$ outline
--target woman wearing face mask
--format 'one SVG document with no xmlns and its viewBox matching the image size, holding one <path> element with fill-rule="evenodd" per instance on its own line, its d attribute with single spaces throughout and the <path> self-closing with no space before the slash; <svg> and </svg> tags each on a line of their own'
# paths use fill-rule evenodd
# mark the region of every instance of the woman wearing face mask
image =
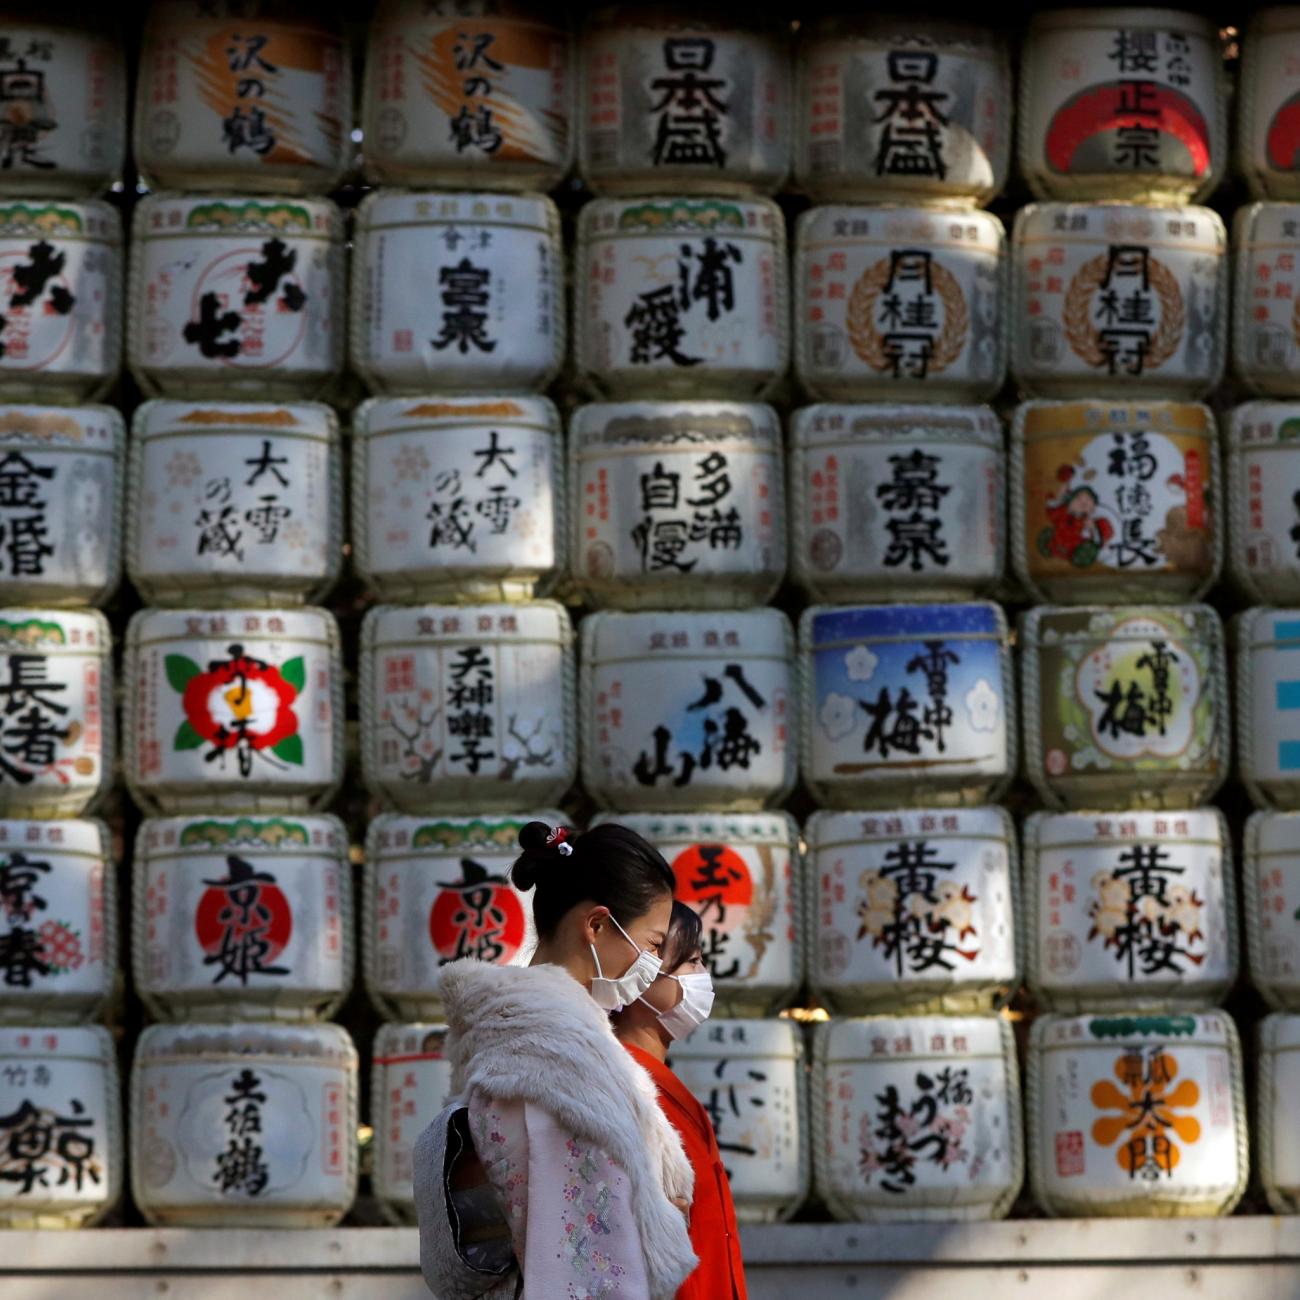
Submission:
<svg viewBox="0 0 1300 1300">
<path fill-rule="evenodd" d="M 581 836 L 534 821 L 520 831 L 521 854 L 510 873 L 516 887 L 530 891 L 539 942 L 530 967 L 497 966 L 467 958 L 444 967 L 439 985 L 449 1030 L 445 1048 L 452 1067 L 453 1109 L 463 1102 L 464 1138 L 435 1121 L 417 1141 L 413 1184 L 421 1229 L 421 1264 L 429 1289 L 443 1296 L 449 1279 L 467 1259 L 496 1276 L 481 1292 L 470 1282 L 454 1293 L 495 1299 L 670 1300 L 696 1265 L 686 1226 L 693 1178 L 678 1137 L 657 1106 L 654 1083 L 614 1039 L 608 1014 L 632 1004 L 656 982 L 670 922 L 674 877 L 664 858 L 640 836 L 618 824 L 604 824 Z M 456 1244 L 447 1245 L 448 1221 Z"/>
<path fill-rule="evenodd" d="M 746 1300 L 747 1294 L 733 1200 L 712 1124 L 704 1108 L 665 1063 L 673 1041 L 686 1037 L 708 1019 L 715 998 L 711 978 L 702 958 L 702 923 L 697 913 L 681 901 L 674 901 L 667 936 L 661 950 L 661 975 L 640 998 L 615 1016 L 615 1034 L 633 1058 L 649 1072 L 657 1087 L 660 1107 L 679 1133 L 694 1171 L 694 1196 L 690 1216 L 690 1238 L 701 1263 L 678 1291 L 676 1300 Z"/>
</svg>

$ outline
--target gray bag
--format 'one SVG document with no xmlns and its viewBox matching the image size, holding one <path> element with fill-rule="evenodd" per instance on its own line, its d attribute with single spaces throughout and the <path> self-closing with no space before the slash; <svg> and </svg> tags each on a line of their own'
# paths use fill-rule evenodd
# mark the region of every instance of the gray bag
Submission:
<svg viewBox="0 0 1300 1300">
<path fill-rule="evenodd" d="M 523 1286 L 507 1221 L 490 1186 L 483 1177 L 468 1125 L 468 1110 L 462 1101 L 454 1101 L 444 1108 L 417 1140 L 413 1151 L 413 1189 L 419 1227 L 421 1268 L 425 1283 L 439 1300 L 477 1300 L 513 1278 L 515 1286 L 504 1293 L 520 1296 Z"/>
</svg>

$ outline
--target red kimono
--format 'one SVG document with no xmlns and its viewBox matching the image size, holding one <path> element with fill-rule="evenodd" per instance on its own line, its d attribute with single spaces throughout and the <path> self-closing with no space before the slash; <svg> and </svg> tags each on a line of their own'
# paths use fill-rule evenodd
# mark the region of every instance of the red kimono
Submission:
<svg viewBox="0 0 1300 1300">
<path fill-rule="evenodd" d="M 633 1058 L 648 1071 L 656 1084 L 660 1107 L 679 1134 L 696 1179 L 689 1228 L 691 1244 L 701 1263 L 677 1292 L 677 1300 L 747 1300 L 741 1249 L 730 1188 L 712 1124 L 705 1109 L 667 1066 L 635 1046 L 624 1045 Z"/>
</svg>

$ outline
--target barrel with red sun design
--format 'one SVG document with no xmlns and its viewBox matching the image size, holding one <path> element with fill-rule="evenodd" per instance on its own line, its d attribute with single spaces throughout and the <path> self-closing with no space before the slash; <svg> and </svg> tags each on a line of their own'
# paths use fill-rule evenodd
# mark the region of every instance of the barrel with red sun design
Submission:
<svg viewBox="0 0 1300 1300">
<path fill-rule="evenodd" d="M 1300 9 L 1290 5 L 1262 8 L 1253 15 L 1242 41 L 1237 100 L 1236 162 L 1255 197 L 1261 199 L 1300 200 Z"/>
</svg>

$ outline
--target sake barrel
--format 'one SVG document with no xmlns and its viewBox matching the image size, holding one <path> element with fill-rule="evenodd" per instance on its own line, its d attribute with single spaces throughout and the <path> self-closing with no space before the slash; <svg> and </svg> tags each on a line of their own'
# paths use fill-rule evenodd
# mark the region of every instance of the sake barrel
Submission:
<svg viewBox="0 0 1300 1300">
<path fill-rule="evenodd" d="M 1244 612 L 1235 619 L 1236 723 L 1239 775 L 1256 806 L 1300 810 L 1300 691 L 1300 609 L 1257 608 Z"/>
<path fill-rule="evenodd" d="M 1286 6 L 1258 8 L 1250 18 L 1241 46 L 1240 77 L 1237 87 L 1235 162 L 1255 197 L 1271 199 L 1300 199 L 1300 126 L 1295 117 L 1300 94 L 1300 8 Z"/>
<path fill-rule="evenodd" d="M 1005 42 L 991 30 L 973 23 L 912 14 L 905 17 L 859 11 L 803 20 L 796 64 L 795 177 L 799 186 L 819 201 L 910 201 L 984 204 L 1001 190 L 1007 178 L 1011 139 L 1011 74 Z"/>
<path fill-rule="evenodd" d="M 115 208 L 99 200 L 49 201 L 18 199 L 0 205 L 0 396 L 9 401 L 76 402 L 101 397 L 116 379 L 121 364 L 122 264 L 121 220 Z"/>
<path fill-rule="evenodd" d="M 124 714 L 126 779 L 137 804 L 149 813 L 302 812 L 328 803 L 343 775 L 343 687 L 337 624 L 321 609 L 306 609 L 142 610 L 131 619 L 127 634 Z"/>
<path fill-rule="evenodd" d="M 558 801 L 572 784 L 577 766 L 572 628 L 567 612 L 555 602 L 373 608 L 366 616 L 361 632 L 360 693 L 362 769 L 367 787 L 393 808 L 410 812 L 496 810 Z"/>
<path fill-rule="evenodd" d="M 82 1228 L 94 1224 L 117 1205 L 121 1195 L 125 1155 L 116 1049 L 108 1031 L 98 1026 L 0 1028 L 0 1140 L 4 1144 L 6 1178 L 0 1191 L 0 1227 L 11 1229 Z"/>
<path fill-rule="evenodd" d="M 145 819 L 138 834 L 133 862 L 132 958 L 135 989 L 155 1019 L 193 1021 L 273 1020 L 306 1021 L 331 1016 L 351 989 L 353 970 L 353 907 L 347 831 L 334 816 L 200 816 Z"/>
<path fill-rule="evenodd" d="M 590 605 L 611 607 L 712 608 L 741 607 L 764 603 L 775 594 L 786 568 L 785 480 L 780 419 L 773 407 L 752 403 L 687 400 L 599 403 L 578 407 L 571 420 L 569 443 L 573 581 Z"/>
<path fill-rule="evenodd" d="M 75 817 L 90 808 L 112 784 L 115 716 L 109 624 L 99 612 L 9 607 L 0 610 L 0 803 L 0 816 L 16 818 Z"/>
<path fill-rule="evenodd" d="M 1260 202 L 1237 210 L 1233 225 L 1234 272 L 1232 310 L 1232 357 L 1234 373 L 1251 391 L 1266 395 L 1289 397 L 1300 395 L 1300 296 L 1300 270 L 1297 266 L 1296 246 L 1300 235 L 1300 203 Z"/>
<path fill-rule="evenodd" d="M 1278 1011 L 1300 1010 L 1300 813 L 1255 812 L 1246 820 L 1242 866 L 1243 906 L 1250 980 L 1268 1005 Z"/>
<path fill-rule="evenodd" d="M 566 506 L 560 418 L 552 402 L 541 396 L 376 398 L 363 402 L 353 414 L 351 475 L 354 563 L 365 584 L 384 600 L 526 600 L 550 586 L 563 567 L 566 550 Z"/>
<path fill-rule="evenodd" d="M 1198 598 L 1216 581 L 1221 567 L 1224 527 L 1216 427 L 1211 409 L 1200 403 L 1134 401 L 1130 400 L 1029 401 L 1016 408 L 1011 441 L 1011 548 L 1016 574 L 1037 599 L 1067 604 L 1130 601 L 1175 602 Z"/>
<path fill-rule="evenodd" d="M 28 405 L 0 407 L 0 598 L 9 604 L 98 605 L 108 600 L 120 582 L 122 511 L 126 433 L 122 415 L 108 406 L 53 407 Z"/>
<path fill-rule="evenodd" d="M 330 388 L 342 368 L 344 344 L 343 222 L 339 208 L 327 199 L 154 194 L 140 200 L 133 217 L 126 359 L 146 395 L 223 400 L 243 398 L 284 399 L 320 396 Z"/>
<path fill-rule="evenodd" d="M 1194 399 L 1205 396 L 1222 379 L 1228 330 L 1226 234 L 1222 220 L 1212 209 L 1200 207 L 1159 207 L 1112 203 L 1031 203 L 1018 211 L 1013 230 L 1011 309 L 1011 376 L 1025 393 L 1045 397 Z"/>
<path fill-rule="evenodd" d="M 1025 614 L 1019 630 L 1025 774 L 1049 809 L 1181 809 L 1208 802 L 1228 774 L 1230 732 L 1223 631 L 1217 612 L 1205 605 L 1037 607 Z"/>
<path fill-rule="evenodd" d="M 382 814 L 371 821 L 367 833 L 362 892 L 361 960 L 366 991 L 380 1015 L 392 1020 L 437 1019 L 444 1013 L 437 991 L 442 966 L 466 957 L 498 964 L 523 964 L 535 943 L 530 899 L 511 885 L 508 872 L 519 854 L 518 831 L 530 821 L 541 820 L 554 827 L 566 821 L 558 810 L 522 814 L 506 813 L 421 818 L 397 814 Z"/>
<path fill-rule="evenodd" d="M 760 1224 L 788 1219 L 808 1197 L 811 1168 L 803 1042 L 799 1026 L 791 1020 L 747 1020 L 714 1018 L 670 1047 L 667 1065 L 703 1107 L 712 1122 L 739 1223 Z"/>
<path fill-rule="evenodd" d="M 1027 982 L 1038 1004 L 1056 1011 L 1151 1010 L 1211 1008 L 1229 992 L 1237 978 L 1238 954 L 1236 893 L 1227 823 L 1217 808 L 1114 814 L 1033 812 L 1024 824 L 1024 944 Z"/>
<path fill-rule="evenodd" d="M 1261 1020 L 1258 1027 L 1257 1126 L 1256 1146 L 1260 1181 L 1270 1206 L 1277 1215 L 1295 1215 L 1300 1204 L 1300 1137 L 1297 1133 L 1295 1100 L 1300 1083 L 1300 1016 L 1273 1013 Z"/>
<path fill-rule="evenodd" d="M 4 138 L 0 145 L 0 192 L 45 198 L 97 193 L 119 179 L 125 159 L 127 77 L 123 47 L 115 24 L 107 14 L 95 19 L 79 6 L 43 2 L 8 6 L 0 90 L 5 106 Z"/>
<path fill-rule="evenodd" d="M 451 9 L 414 0 L 381 0 L 370 19 L 361 110 L 366 178 L 377 184 L 483 186 L 495 189 L 550 189 L 563 179 L 572 158 L 574 81 L 569 34 L 563 14 L 533 0 L 464 0 Z"/>
<path fill-rule="evenodd" d="M 803 681 L 801 769 L 804 783 L 818 802 L 829 807 L 971 806 L 989 802 L 1006 785 L 1016 767 L 1016 740 L 1008 631 L 1001 607 L 987 602 L 808 608 L 800 623 L 800 664 Z"/>
<path fill-rule="evenodd" d="M 358 1057 L 348 1033 L 334 1024 L 217 1026 L 180 1024 L 150 1026 L 139 1033 L 131 1075 L 131 1183 L 133 1199 L 149 1224 L 160 1227 L 324 1228 L 336 1225 L 352 1206 L 357 1178 Z"/>
<path fill-rule="evenodd" d="M 815 812 L 807 823 L 806 907 L 810 984 L 819 1002 L 841 1014 L 906 1009 L 963 1013 L 986 1011 L 1008 999 L 1018 984 L 1016 933 L 1018 880 L 1015 830 L 1009 814 L 999 807 L 903 810 L 881 813 Z"/>
<path fill-rule="evenodd" d="M 1216 21 L 1176 9 L 1107 8 L 1067 8 L 1033 15 L 1021 57 L 1018 126 L 1018 163 L 1031 191 L 1039 198 L 1133 199 L 1166 198 L 1183 201 L 1210 194 L 1221 179 L 1226 163 L 1228 87 Z"/>
<path fill-rule="evenodd" d="M 815 1027 L 811 1109 L 815 1189 L 837 1220 L 852 1222 L 967 1221 L 1004 1218 L 1018 1195 L 1023 1177 L 1023 1133 L 1014 1035 L 1008 1020 L 984 1016 L 883 1016 L 832 1021 Z"/>
<path fill-rule="evenodd" d="M 795 784 L 797 756 L 796 679 L 791 625 L 781 611 L 768 608 L 741 611 L 638 613 L 605 612 L 586 616 L 580 627 L 582 785 L 601 808 L 623 811 L 755 811 L 781 803 Z"/>
<path fill-rule="evenodd" d="M 0 966 L 3 970 L 4 997 L 0 1001 L 0 1024 L 56 1024 L 96 1019 L 118 987 L 118 913 L 116 876 L 108 828 L 102 821 L 70 818 L 50 821 L 0 820 Z"/>
<path fill-rule="evenodd" d="M 1300 404 L 1274 401 L 1247 402 L 1233 409 L 1226 428 L 1227 570 L 1232 582 L 1254 602 L 1300 603 L 1300 507 L 1292 481 L 1300 471 Z"/>
<path fill-rule="evenodd" d="M 785 227 L 781 211 L 771 200 L 706 196 L 679 197 L 664 193 L 637 199 L 597 199 L 580 209 L 575 267 L 574 358 L 580 380 L 600 395 L 638 397 L 704 396 L 743 399 L 768 395 L 785 373 L 789 359 L 789 319 Z"/>
<path fill-rule="evenodd" d="M 1004 228 L 999 218 L 982 211 L 949 212 L 925 207 L 876 207 L 837 205 L 806 210 L 796 224 L 794 264 L 795 375 L 809 396 L 828 401 L 977 402 L 989 398 L 1001 388 L 1005 376 L 1008 323 Z"/>
<path fill-rule="evenodd" d="M 351 277 L 350 363 L 375 393 L 543 391 L 554 379 L 565 356 L 564 275 L 558 211 L 550 200 L 540 195 L 379 191 L 368 195 L 357 210 Z"/>
<path fill-rule="evenodd" d="M 1241 1058 L 1235 1025 L 1225 1012 L 1040 1016 L 1030 1028 L 1025 1103 L 1028 1118 L 1030 1187 L 1041 1211 L 1055 1217 L 1204 1217 L 1229 1214 L 1244 1192 L 1248 1174 L 1248 1146 Z"/>
<path fill-rule="evenodd" d="M 303 0 L 281 0 L 252 9 L 238 0 L 156 0 L 145 24 L 136 91 L 133 158 L 150 186 L 200 190 L 244 189 L 250 192 L 297 194 L 332 190 L 340 181 L 351 155 L 351 61 L 338 17 L 328 5 L 312 5 Z"/>
<path fill-rule="evenodd" d="M 602 813 L 593 818 L 591 826 L 614 821 L 642 835 L 666 857 L 676 877 L 676 897 L 698 912 L 703 926 L 702 956 L 714 984 L 716 1015 L 764 1016 L 792 1002 L 803 983 L 805 950 L 804 895 L 798 825 L 786 813 L 711 814 Z"/>
<path fill-rule="evenodd" d="M 790 166 L 792 99 L 788 28 L 756 7 L 745 12 L 719 5 L 676 6 L 633 2 L 597 6 L 587 21 L 578 50 L 581 74 L 579 166 L 584 180 L 598 192 L 694 194 L 770 193 L 782 187 Z"/>
<path fill-rule="evenodd" d="M 816 601 L 888 600 L 921 592 L 931 599 L 956 599 L 983 591 L 1001 579 L 1004 559 L 1005 508 L 1003 434 L 995 413 L 985 406 L 819 404 L 796 410 L 790 423 L 791 576 Z"/>
<path fill-rule="evenodd" d="M 375 1138 L 372 1186 L 383 1214 L 395 1223 L 415 1224 L 416 1212 L 413 1190 L 413 1149 L 418 1135 L 434 1120 L 451 1095 L 451 1062 L 443 1055 L 447 1027 L 442 1024 L 381 1024 L 374 1038 L 371 1080 L 372 1114 Z"/>
<path fill-rule="evenodd" d="M 322 403 L 200 403 L 161 399 L 144 403 L 135 411 L 130 450 L 127 567 L 133 584 L 147 600 L 156 605 L 289 605 L 322 596 L 336 581 L 343 559 L 342 457 L 337 417 Z"/>
</svg>

